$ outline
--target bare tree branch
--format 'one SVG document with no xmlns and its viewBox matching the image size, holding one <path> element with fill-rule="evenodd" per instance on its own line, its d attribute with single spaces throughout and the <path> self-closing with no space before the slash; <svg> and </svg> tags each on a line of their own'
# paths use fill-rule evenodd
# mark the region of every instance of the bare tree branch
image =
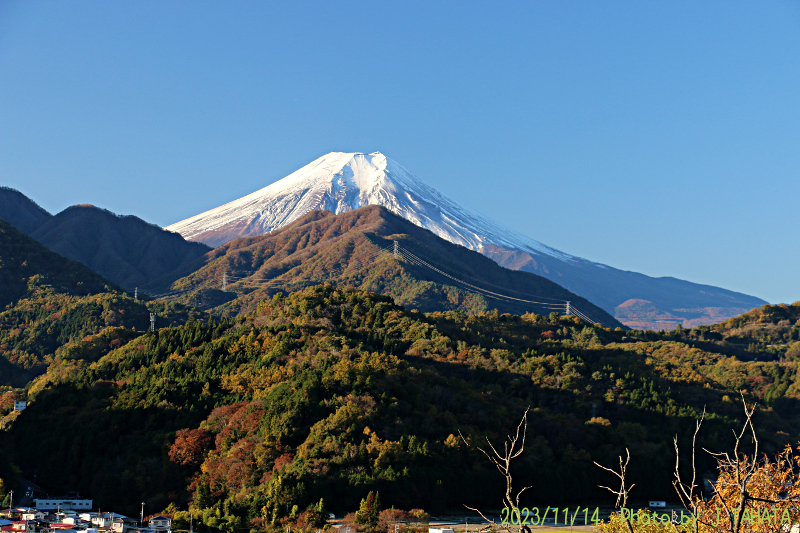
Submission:
<svg viewBox="0 0 800 533">
<path fill-rule="evenodd" d="M 698 434 L 706 415 L 706 410 L 704 406 L 703 412 L 700 419 L 696 421 L 696 426 L 692 441 L 691 456 L 692 477 L 689 486 L 682 482 L 679 466 L 680 459 L 677 435 L 674 438 L 674 444 L 676 459 L 673 486 L 677 492 L 683 506 L 696 517 L 697 515 L 697 502 L 695 494 L 695 489 L 697 488 L 696 449 L 696 443 Z M 699 529 L 698 520 L 693 520 L 693 533 L 697 533 Z"/>
<path fill-rule="evenodd" d="M 626 448 L 627 459 L 623 462 L 622 456 L 619 456 L 619 472 L 601 465 L 593 460 L 594 464 L 602 469 L 612 473 L 620 479 L 620 490 L 615 490 L 605 486 L 598 486 L 604 488 L 617 496 L 617 498 L 615 506 L 619 508 L 626 508 L 628 497 L 630 491 L 635 485 L 626 486 L 626 479 L 628 464 L 630 460 L 630 454 L 628 449 Z M 634 533 L 630 516 L 624 516 L 623 520 L 629 533 Z"/>
<path fill-rule="evenodd" d="M 519 500 L 522 494 L 532 486 L 526 486 L 515 493 L 513 486 L 513 477 L 511 473 L 511 466 L 512 460 L 520 456 L 523 452 L 527 430 L 527 416 L 530 409 L 529 406 L 524 412 L 514 435 L 507 435 L 503 448 L 502 455 L 486 436 L 486 439 L 491 453 L 480 447 L 475 446 L 499 471 L 506 481 L 506 489 L 502 500 L 503 508 L 509 508 L 509 517 L 515 516 L 517 524 L 521 523 Z M 492 525 L 499 526 L 496 522 L 486 517 L 480 510 L 465 506 L 466 508 L 474 511 Z M 471 445 L 459 430 L 459 434 L 463 442 L 469 447 Z M 523 525 L 517 528 L 522 531 L 529 531 L 528 527 Z"/>
</svg>

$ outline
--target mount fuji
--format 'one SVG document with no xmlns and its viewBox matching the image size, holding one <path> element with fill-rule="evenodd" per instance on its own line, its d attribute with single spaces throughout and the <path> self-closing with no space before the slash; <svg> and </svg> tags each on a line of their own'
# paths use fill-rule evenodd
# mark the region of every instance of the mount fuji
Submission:
<svg viewBox="0 0 800 533">
<path fill-rule="evenodd" d="M 658 278 L 621 270 L 562 252 L 510 229 L 445 196 L 426 184 L 401 165 L 377 151 L 369 154 L 333 152 L 321 157 L 280 180 L 244 197 L 166 227 L 190 240 L 218 246 L 239 237 L 265 234 L 284 226 L 313 210 L 323 209 L 338 214 L 367 205 L 379 205 L 444 239 L 482 253 L 505 267 L 539 274 L 592 301 L 628 325 L 634 327 L 672 329 L 679 323 L 687 327 L 715 322 L 738 315 L 766 302 L 758 298 L 711 286 L 696 284 L 670 277 Z"/>
</svg>

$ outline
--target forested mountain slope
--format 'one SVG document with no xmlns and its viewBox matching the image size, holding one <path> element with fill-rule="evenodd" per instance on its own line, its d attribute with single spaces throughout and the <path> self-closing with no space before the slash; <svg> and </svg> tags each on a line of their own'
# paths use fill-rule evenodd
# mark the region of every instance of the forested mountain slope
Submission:
<svg viewBox="0 0 800 533">
<path fill-rule="evenodd" d="M 0 320 L 0 356 L 5 360 L 0 366 L 0 385 L 7 384 L 24 385 L 32 376 L 42 372 L 60 349 L 89 335 L 96 335 L 108 327 L 118 327 L 99 338 L 107 340 L 106 351 L 131 338 L 131 331 L 138 329 L 141 333 L 150 326 L 149 315 L 150 311 L 158 313 L 160 325 L 183 323 L 191 312 L 176 304 L 135 302 L 133 298 L 82 264 L 62 257 L 4 222 L 0 221 Z"/>
<path fill-rule="evenodd" d="M 160 290 L 178 291 L 182 302 L 233 315 L 253 311 L 259 301 L 279 291 L 291 291 L 325 282 L 391 295 L 398 304 L 424 311 L 462 310 L 468 312 L 478 312 L 496 308 L 503 312 L 566 312 L 566 301 L 595 320 L 613 327 L 621 326 L 612 316 L 590 302 L 537 275 L 505 269 L 478 253 L 446 241 L 379 206 L 367 206 L 338 215 L 325 211 L 312 211 L 289 225 L 266 235 L 240 238 L 221 246 L 205 256 L 207 264 L 193 273 Z M 393 255 L 393 241 L 397 241 L 400 253 Z M 227 292 L 222 291 L 223 278 L 227 280 Z M 416 256 L 431 266 L 419 264 Z"/>
<path fill-rule="evenodd" d="M 51 251 L 33 239 L 28 237 L 4 221 L 0 220 L 0 285 L 0 306 L 5 306 L 31 294 L 37 286 L 46 284 L 55 291 L 78 296 L 101 292 L 107 290 L 111 284 L 90 269 L 75 261 L 68 260 Z"/>
<path fill-rule="evenodd" d="M 681 327 L 658 334 L 660 338 L 679 341 L 714 351 L 721 351 L 745 360 L 776 360 L 791 361 L 800 360 L 800 301 L 790 304 L 766 305 L 718 324 L 687 329 Z"/>
<path fill-rule="evenodd" d="M 421 507 L 434 512 L 467 504 L 496 506 L 502 489 L 495 469 L 457 438 L 459 430 L 474 444 L 487 436 L 496 442 L 516 425 L 524 408 L 531 405 L 528 442 L 516 475 L 532 487 L 523 505 L 608 500 L 596 487 L 609 481 L 591 461 L 612 464 L 627 446 L 633 453 L 629 476 L 641 497 L 670 499 L 674 434 L 685 446 L 704 407 L 708 413 L 699 443 L 710 450 L 728 449 L 731 431 L 741 414 L 738 391 L 761 404 L 755 419 L 764 452 L 772 452 L 798 440 L 800 363 L 782 357 L 748 361 L 731 356 L 720 342 L 702 341 L 693 329 L 682 342 L 654 332 L 631 332 L 588 326 L 571 317 L 486 313 L 471 315 L 455 311 L 425 315 L 399 307 L 386 296 L 323 285 L 264 301 L 248 316 L 220 323 L 195 321 L 139 336 L 89 364 L 74 357 L 60 358 L 29 389 L 30 406 L 4 435 L 0 445 L 24 474 L 37 471 L 39 483 L 54 491 L 79 490 L 94 497 L 98 505 L 135 513 L 141 500 L 154 510 L 172 503 L 193 510 L 195 519 L 224 530 L 297 522 L 299 513 L 320 503 L 337 512 L 353 511 L 369 490 L 379 490 L 384 507 Z M 706 455 L 699 457 L 701 473 L 714 471 Z"/>
</svg>

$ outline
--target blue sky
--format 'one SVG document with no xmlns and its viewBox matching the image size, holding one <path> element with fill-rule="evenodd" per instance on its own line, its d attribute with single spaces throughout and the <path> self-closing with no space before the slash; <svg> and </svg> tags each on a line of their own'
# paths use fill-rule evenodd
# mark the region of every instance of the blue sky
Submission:
<svg viewBox="0 0 800 533">
<path fill-rule="evenodd" d="M 90 203 L 164 226 L 250 193 L 330 151 L 381 151 L 445 194 L 557 249 L 627 270 L 721 286 L 778 302 L 800 301 L 800 4 L 793 1 L 755 2 L 463 2 L 109 2 L 4 0 L 0 5 L 0 184 L 17 188 L 53 213 L 77 203 Z"/>
</svg>

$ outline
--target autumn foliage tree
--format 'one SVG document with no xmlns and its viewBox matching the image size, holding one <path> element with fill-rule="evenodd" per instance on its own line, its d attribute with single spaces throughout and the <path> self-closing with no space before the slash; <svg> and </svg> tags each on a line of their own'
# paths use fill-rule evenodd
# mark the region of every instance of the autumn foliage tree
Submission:
<svg viewBox="0 0 800 533">
<path fill-rule="evenodd" d="M 200 428 L 198 429 L 184 429 L 177 431 L 175 441 L 172 445 L 169 451 L 169 457 L 171 461 L 179 465 L 186 466 L 197 466 L 203 461 L 205 453 L 211 448 L 214 443 L 214 437 L 209 431 Z"/>
<path fill-rule="evenodd" d="M 710 500 L 697 502 L 697 531 L 701 533 L 725 531 L 733 533 L 748 533 L 787 530 L 800 521 L 800 476 L 798 470 L 800 459 L 788 446 L 783 452 L 774 457 L 741 454 L 736 459 L 730 458 L 720 459 L 719 476 L 715 485 L 716 490 Z"/>
<path fill-rule="evenodd" d="M 624 493 L 623 509 L 597 528 L 602 533 L 659 533 L 663 532 L 692 533 L 761 533 L 769 531 L 789 531 L 800 519 L 800 458 L 789 446 L 772 458 L 759 452 L 759 444 L 752 418 L 755 411 L 755 405 L 748 405 L 743 395 L 745 421 L 739 433 L 734 432 L 735 439 L 733 452 L 709 453 L 716 458 L 718 475 L 711 498 L 704 499 L 698 489 L 695 462 L 695 445 L 704 417 L 698 420 L 692 444 L 691 457 L 692 478 L 684 483 L 679 468 L 679 450 L 675 439 L 676 462 L 674 486 L 688 514 L 667 517 L 648 511 L 624 509 L 627 493 L 631 487 L 625 488 L 625 467 L 621 468 L 620 473 L 614 472 L 621 480 Z M 749 455 L 743 451 L 746 445 L 752 445 L 752 451 Z"/>
<path fill-rule="evenodd" d="M 355 514 L 356 522 L 357 524 L 366 526 L 370 529 L 374 529 L 378 525 L 378 521 L 380 512 L 380 501 L 378 492 L 369 491 L 367 498 L 362 499 L 359 509 Z"/>
</svg>

